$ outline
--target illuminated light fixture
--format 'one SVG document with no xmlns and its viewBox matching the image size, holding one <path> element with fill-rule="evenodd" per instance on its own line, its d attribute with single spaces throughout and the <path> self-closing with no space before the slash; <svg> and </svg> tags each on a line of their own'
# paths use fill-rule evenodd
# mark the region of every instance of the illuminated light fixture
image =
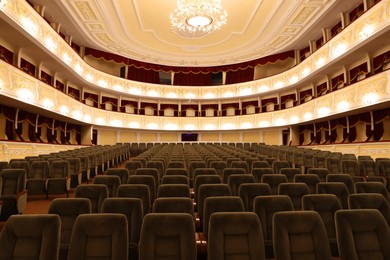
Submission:
<svg viewBox="0 0 390 260">
<path fill-rule="evenodd" d="M 205 94 L 205 98 L 213 98 L 216 96 L 212 93 L 209 92 Z"/>
<path fill-rule="evenodd" d="M 21 24 L 22 26 L 25 30 L 27 32 L 31 35 L 35 37 L 37 36 L 38 32 L 38 28 L 36 24 L 30 19 L 25 17 L 24 16 L 21 20 Z"/>
<path fill-rule="evenodd" d="M 81 119 L 82 117 L 82 113 L 80 111 L 76 110 L 72 112 L 72 116 L 77 119 Z"/>
<path fill-rule="evenodd" d="M 306 112 L 303 116 L 303 117 L 305 120 L 309 120 L 312 119 L 313 115 L 312 113 L 308 112 Z"/>
<path fill-rule="evenodd" d="M 86 80 L 90 82 L 94 81 L 93 80 L 93 76 L 89 73 L 87 73 L 86 76 Z"/>
<path fill-rule="evenodd" d="M 310 69 L 309 68 L 305 68 L 302 72 L 302 76 L 306 77 L 307 76 L 310 74 Z"/>
<path fill-rule="evenodd" d="M 28 89 L 22 88 L 24 89 L 19 89 L 17 93 L 17 96 L 23 101 L 28 102 L 32 101 L 33 97 L 33 93 Z"/>
<path fill-rule="evenodd" d="M 43 101 L 43 105 L 45 108 L 50 110 L 53 109 L 54 105 L 53 101 L 51 99 L 47 98 L 46 97 Z"/>
<path fill-rule="evenodd" d="M 177 7 L 170 16 L 171 25 L 173 30 L 181 36 L 188 38 L 199 38 L 218 30 L 227 22 L 227 12 L 223 9 L 219 0 L 177 0 Z"/>
<path fill-rule="evenodd" d="M 186 130 L 195 130 L 195 125 L 193 124 L 186 124 L 185 127 Z"/>
<path fill-rule="evenodd" d="M 69 110 L 67 106 L 63 105 L 60 107 L 60 113 L 66 115 L 69 113 Z"/>
<path fill-rule="evenodd" d="M 158 92 L 154 90 L 150 90 L 150 92 L 149 90 L 147 94 L 150 96 L 155 97 L 159 96 L 158 95 Z"/>
<path fill-rule="evenodd" d="M 375 30 L 374 26 L 368 24 L 366 25 L 365 25 L 360 33 L 361 38 L 365 39 L 369 37 L 373 34 Z"/>
<path fill-rule="evenodd" d="M 190 92 L 191 93 L 187 93 L 185 96 L 185 98 L 192 99 L 196 96 L 194 94 Z"/>
<path fill-rule="evenodd" d="M 158 127 L 159 126 L 155 123 L 148 123 L 147 126 L 148 129 L 157 129 Z"/>
<path fill-rule="evenodd" d="M 299 121 L 299 117 L 297 116 L 292 116 L 290 119 L 290 123 L 298 123 Z"/>
<path fill-rule="evenodd" d="M 47 48 L 48 49 L 52 52 L 55 52 L 56 48 L 57 50 L 57 44 L 54 42 L 53 38 L 49 37 L 47 37 L 45 41 L 45 45 Z"/>
<path fill-rule="evenodd" d="M 260 93 L 265 92 L 269 90 L 269 87 L 265 85 L 261 85 L 263 86 L 260 86 L 258 90 Z"/>
<path fill-rule="evenodd" d="M 240 90 L 240 95 L 248 95 L 252 94 L 252 89 L 250 88 L 245 88 Z"/>
<path fill-rule="evenodd" d="M 114 85 L 113 88 L 114 90 L 119 91 L 123 91 L 123 87 L 120 85 Z"/>
<path fill-rule="evenodd" d="M 338 102 L 337 109 L 340 113 L 341 112 L 347 111 L 349 107 L 349 103 L 345 101 L 341 101 L 339 104 Z"/>
<path fill-rule="evenodd" d="M 285 125 L 286 124 L 286 120 L 282 118 L 279 118 L 275 120 L 275 125 L 278 126 Z"/>
<path fill-rule="evenodd" d="M 232 123 L 226 123 L 222 125 L 222 129 L 228 130 L 229 129 L 234 129 L 235 127 L 236 126 Z"/>
<path fill-rule="evenodd" d="M 83 69 L 80 64 L 76 64 L 75 67 L 76 74 L 77 72 L 80 76 L 82 74 L 83 70 Z"/>
<path fill-rule="evenodd" d="M 92 120 L 91 116 L 89 115 L 84 115 L 84 121 L 89 122 L 93 121 Z"/>
<path fill-rule="evenodd" d="M 95 120 L 96 124 L 104 125 L 105 123 L 105 119 L 101 117 L 97 117 L 99 118 L 95 118 L 97 119 Z"/>
<path fill-rule="evenodd" d="M 206 130 L 214 130 L 216 128 L 214 124 L 209 124 L 211 123 L 207 124 L 204 126 L 205 131 Z"/>
<path fill-rule="evenodd" d="M 318 68 L 324 65 L 325 63 L 325 59 L 322 57 L 321 57 L 317 60 L 316 64 L 317 68 Z"/>
<path fill-rule="evenodd" d="M 0 7 L 2 10 L 5 6 L 7 4 L 8 0 L 0 0 Z"/>
<path fill-rule="evenodd" d="M 271 124 L 267 121 L 260 121 L 259 126 L 262 127 L 267 127 Z"/>
<path fill-rule="evenodd" d="M 347 49 L 347 45 L 344 43 L 341 43 L 337 44 L 335 48 L 334 48 L 332 53 L 334 58 L 340 56 L 345 53 L 345 52 Z"/>
<path fill-rule="evenodd" d="M 141 94 L 141 90 L 137 87 L 131 87 L 129 91 L 130 93 L 136 95 L 140 95 Z"/>
<path fill-rule="evenodd" d="M 66 52 L 63 56 L 63 60 L 68 66 L 72 61 L 72 59 Z"/>
<path fill-rule="evenodd" d="M 171 92 L 167 94 L 167 97 L 170 98 L 176 98 L 177 96 L 177 94 L 172 92 Z"/>
<path fill-rule="evenodd" d="M 276 89 L 282 88 L 284 85 L 282 81 L 278 81 L 278 83 L 277 81 L 274 87 Z"/>
<path fill-rule="evenodd" d="M 241 128 L 251 128 L 252 127 L 252 123 L 248 122 L 244 122 L 243 124 L 242 122 Z"/>
<path fill-rule="evenodd" d="M 169 123 L 165 124 L 165 129 L 168 130 L 176 130 L 177 129 L 177 125 L 172 123 Z"/>
<path fill-rule="evenodd" d="M 121 127 L 122 126 L 122 122 L 119 120 L 112 120 L 110 123 L 110 125 L 117 127 Z"/>
<path fill-rule="evenodd" d="M 294 75 L 295 76 L 291 77 L 290 82 L 290 84 L 296 84 L 294 83 L 298 82 L 298 77 Z"/>
<path fill-rule="evenodd" d="M 318 109 L 317 114 L 320 116 L 325 116 L 329 114 L 330 113 L 330 109 L 327 107 L 322 107 Z"/>
<path fill-rule="evenodd" d="M 106 88 L 108 84 L 107 83 L 105 80 L 99 80 L 97 84 L 101 87 L 102 87 Z"/>
<path fill-rule="evenodd" d="M 371 105 L 375 103 L 378 99 L 378 95 L 376 93 L 372 92 L 368 93 L 363 96 L 363 103 L 366 105 Z"/>
<path fill-rule="evenodd" d="M 137 122 L 133 122 L 135 121 L 131 122 L 128 124 L 130 128 L 139 128 L 139 123 Z"/>
<path fill-rule="evenodd" d="M 223 97 L 233 97 L 233 93 L 229 91 L 227 93 L 226 91 L 223 95 Z"/>
</svg>

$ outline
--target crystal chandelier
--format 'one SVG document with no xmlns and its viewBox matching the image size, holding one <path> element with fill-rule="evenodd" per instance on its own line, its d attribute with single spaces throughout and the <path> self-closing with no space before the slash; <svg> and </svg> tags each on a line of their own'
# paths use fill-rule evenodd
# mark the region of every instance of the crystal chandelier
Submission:
<svg viewBox="0 0 390 260">
<path fill-rule="evenodd" d="M 173 31 L 184 37 L 193 38 L 197 38 L 202 37 L 219 29 L 227 22 L 227 12 L 222 7 L 219 0 L 177 0 L 177 7 L 174 11 L 170 16 L 170 19 L 172 26 Z"/>
</svg>

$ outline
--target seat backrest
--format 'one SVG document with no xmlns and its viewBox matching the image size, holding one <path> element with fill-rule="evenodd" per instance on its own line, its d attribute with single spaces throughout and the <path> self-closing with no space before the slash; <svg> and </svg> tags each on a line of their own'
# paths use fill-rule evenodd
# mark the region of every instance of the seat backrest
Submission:
<svg viewBox="0 0 390 260">
<path fill-rule="evenodd" d="M 109 197 L 112 197 L 116 195 L 117 191 L 118 188 L 121 183 L 121 180 L 119 176 L 115 175 L 98 175 L 97 177 L 96 175 L 93 181 L 93 184 L 103 184 L 107 186 L 109 193 Z"/>
<path fill-rule="evenodd" d="M 308 259 L 327 260 L 331 259 L 331 256 L 329 243 L 323 242 L 328 240 L 327 234 L 324 225 L 320 216 L 316 211 L 295 211 L 293 212 L 276 212 L 273 219 L 273 242 L 275 258 L 278 259 Z"/>
<path fill-rule="evenodd" d="M 152 213 L 145 216 L 143 222 L 139 247 L 139 259 L 171 259 L 196 260 L 197 258 L 195 235 L 195 228 L 193 222 L 193 218 L 190 214 L 184 213 L 173 213 L 169 214 L 163 213 Z"/>
<path fill-rule="evenodd" d="M 326 229 L 328 237 L 332 239 L 336 239 L 336 235 L 334 219 L 334 213 L 341 209 L 341 205 L 336 195 L 332 194 L 311 194 L 303 196 L 302 201 L 302 206 L 303 210 L 313 210 L 319 213 L 319 214 L 322 219 Z"/>
<path fill-rule="evenodd" d="M 341 166 L 341 162 L 339 158 L 335 157 L 329 157 L 327 158 L 326 159 L 326 167 L 329 171 L 330 174 L 341 174 L 342 172 Z"/>
<path fill-rule="evenodd" d="M 135 171 L 139 168 L 142 168 L 143 166 L 141 161 L 129 161 L 125 163 L 125 168 L 128 169 L 129 173 L 129 175 L 135 175 Z"/>
<path fill-rule="evenodd" d="M 285 195 L 272 195 L 268 196 L 259 196 L 254 199 L 254 203 L 253 210 L 258 216 L 260 220 L 262 226 L 263 236 L 265 240 L 272 240 L 272 222 L 273 216 L 276 212 L 283 211 L 292 211 L 294 210 L 292 202 L 289 196 Z"/>
<path fill-rule="evenodd" d="M 111 175 L 118 176 L 120 178 L 121 182 L 121 184 L 127 183 L 128 177 L 129 177 L 129 173 L 128 169 L 124 168 L 110 168 L 106 170 L 106 175 Z"/>
<path fill-rule="evenodd" d="M 162 179 L 161 180 L 161 184 L 184 184 L 189 185 L 189 178 L 187 176 L 181 175 L 164 175 Z"/>
<path fill-rule="evenodd" d="M 48 211 L 49 214 L 56 214 L 60 216 L 61 220 L 61 237 L 60 244 L 69 244 L 74 224 L 77 218 L 81 214 L 87 214 L 91 213 L 91 201 L 87 198 L 55 198 L 50 204 Z"/>
<path fill-rule="evenodd" d="M 325 180 L 326 182 L 326 177 L 329 173 L 329 170 L 326 168 L 312 168 L 308 169 L 307 173 L 310 174 L 317 174 L 319 176 L 320 180 L 324 182 Z"/>
<path fill-rule="evenodd" d="M 0 174 L 1 183 L 0 188 L 1 188 L 0 192 L 0 196 L 9 195 L 15 195 L 20 192 L 21 192 L 25 189 L 26 175 L 26 171 L 23 169 L 16 169 L 8 168 L 1 171 Z"/>
<path fill-rule="evenodd" d="M 151 212 L 151 207 L 150 192 L 148 186 L 144 184 L 121 184 L 118 188 L 117 192 L 116 197 L 131 198 L 137 198 L 141 199 L 142 204 L 143 214 L 144 215 Z"/>
<path fill-rule="evenodd" d="M 166 197 L 186 197 L 190 198 L 190 190 L 188 185 L 184 184 L 163 184 L 159 186 L 157 194 L 157 198 Z"/>
<path fill-rule="evenodd" d="M 186 213 L 190 214 L 193 218 L 195 224 L 195 218 L 194 211 L 193 202 L 190 198 L 182 197 L 167 197 L 163 198 L 157 198 L 154 203 L 153 206 L 153 213 Z"/>
<path fill-rule="evenodd" d="M 169 161 L 167 165 L 167 168 L 185 168 L 185 164 L 184 161 Z"/>
<path fill-rule="evenodd" d="M 5 224 L 0 235 L 0 259 L 33 259 L 48 260 L 57 259 L 59 253 L 60 243 L 60 231 L 61 221 L 59 215 L 49 214 L 35 214 L 33 215 L 14 215 L 9 218 Z"/>
<path fill-rule="evenodd" d="M 159 178 L 161 178 L 165 172 L 165 170 L 164 163 L 161 161 L 151 160 L 146 163 L 146 168 L 153 168 L 157 169 Z"/>
<path fill-rule="evenodd" d="M 260 183 L 262 179 L 262 176 L 266 174 L 273 174 L 273 172 L 272 168 L 253 168 L 252 170 L 252 174 L 255 178 L 256 182 Z"/>
<path fill-rule="evenodd" d="M 267 161 L 263 161 L 262 160 L 258 161 L 254 161 L 252 164 L 252 171 L 255 168 L 270 168 L 270 166 L 268 162 Z"/>
<path fill-rule="evenodd" d="M 353 209 L 351 210 L 340 210 L 335 213 L 335 219 L 337 234 L 337 240 L 341 258 L 350 260 L 369 259 L 390 259 L 390 229 L 382 214 L 377 209 Z"/>
<path fill-rule="evenodd" d="M 244 161 L 232 161 L 230 169 L 231 168 L 240 168 L 245 170 L 245 173 L 249 173 L 249 171 L 250 173 L 249 168 L 246 162 Z"/>
<path fill-rule="evenodd" d="M 140 168 L 135 171 L 135 175 L 150 176 L 152 176 L 154 179 L 155 181 L 156 191 L 158 187 L 160 182 L 160 178 L 158 170 L 154 168 Z"/>
<path fill-rule="evenodd" d="M 383 183 L 379 182 L 357 182 L 355 183 L 356 193 L 379 193 L 383 195 L 390 204 L 390 196 L 388 191 L 386 187 Z"/>
<path fill-rule="evenodd" d="M 243 202 L 245 210 L 251 212 L 253 211 L 253 204 L 255 197 L 259 196 L 270 195 L 271 195 L 271 190 L 268 184 L 264 183 L 244 183 L 240 185 L 238 192 L 238 194 L 241 198 Z"/>
<path fill-rule="evenodd" d="M 53 161 L 51 164 L 50 173 L 49 177 L 52 178 L 64 178 L 69 176 L 70 174 L 70 165 L 68 161 Z"/>
<path fill-rule="evenodd" d="M 287 183 L 288 181 L 286 176 L 281 174 L 264 174 L 262 177 L 261 182 L 269 184 L 270 188 L 271 188 L 271 192 L 273 195 L 277 195 L 278 193 L 278 188 L 281 183 Z"/>
<path fill-rule="evenodd" d="M 348 207 L 348 200 L 349 192 L 345 184 L 341 182 L 328 182 L 326 183 L 319 183 L 317 186 L 317 194 L 333 194 L 337 196 L 343 209 L 347 209 Z"/>
<path fill-rule="evenodd" d="M 199 189 L 200 185 L 205 184 L 221 184 L 222 182 L 222 178 L 218 175 L 198 175 L 194 180 L 194 189 L 195 201 L 198 201 Z"/>
<path fill-rule="evenodd" d="M 101 259 L 122 260 L 128 258 L 128 227 L 126 216 L 122 214 L 112 213 L 101 213 L 97 214 L 84 214 L 79 216 L 76 220 L 73 231 L 70 244 L 68 258 L 73 260 L 94 259 Z"/>
<path fill-rule="evenodd" d="M 208 239 L 208 259 L 237 259 L 260 260 L 265 259 L 264 250 L 264 241 L 260 223 L 258 217 L 253 212 L 216 212 L 211 215 L 210 220 L 210 225 Z"/>
<path fill-rule="evenodd" d="M 30 166 L 28 179 L 29 178 L 34 179 L 43 179 L 49 177 L 50 167 L 50 166 L 49 162 L 45 161 L 33 161 Z"/>
<path fill-rule="evenodd" d="M 189 173 L 187 169 L 183 167 L 184 168 L 167 168 L 165 171 L 165 173 L 163 177 L 166 175 L 181 175 L 187 177 L 189 177 Z"/>
<path fill-rule="evenodd" d="M 85 185 L 87 184 L 77 185 L 74 195 L 75 198 L 87 198 L 90 200 L 91 204 L 91 212 L 94 213 L 98 213 L 100 212 L 103 201 L 108 197 L 108 189 L 106 185 L 102 184 L 93 184 Z"/>
<path fill-rule="evenodd" d="M 351 160 L 343 159 L 341 162 L 342 168 L 342 172 L 346 174 L 348 174 L 352 176 L 359 176 L 360 174 L 359 166 L 357 160 Z"/>
<path fill-rule="evenodd" d="M 212 168 L 198 168 L 194 170 L 193 175 L 193 179 L 195 180 L 197 176 L 206 175 L 216 175 L 218 174 L 216 169 Z M 220 176 L 222 176 L 221 174 Z"/>
<path fill-rule="evenodd" d="M 302 173 L 301 169 L 297 168 L 282 168 L 281 170 L 280 168 L 280 173 L 286 176 L 288 180 L 288 182 L 293 182 L 294 180 L 294 176 Z"/>
<path fill-rule="evenodd" d="M 211 215 L 216 212 L 243 212 L 245 211 L 243 203 L 240 197 L 236 196 L 212 196 L 214 197 L 209 197 L 205 199 L 204 205 L 203 232 L 204 233 L 207 238 L 208 236 L 209 220 Z"/>
<path fill-rule="evenodd" d="M 350 194 L 349 199 L 348 197 L 349 208 L 352 209 L 376 209 L 380 211 L 389 225 L 390 227 L 390 205 L 389 203 L 383 195 L 378 193 L 361 193 L 357 194 Z"/>
<path fill-rule="evenodd" d="M 281 195 L 286 195 L 290 197 L 294 207 L 294 210 L 302 210 L 302 197 L 310 193 L 308 186 L 304 183 L 281 183 L 279 186 L 278 190 L 278 194 Z"/>
<path fill-rule="evenodd" d="M 155 178 L 153 176 L 143 175 L 133 175 L 128 177 L 128 184 L 144 184 L 148 186 L 150 194 L 150 199 L 151 203 L 153 203 L 155 199 L 156 195 L 156 191 L 157 191 L 155 182 Z"/>
<path fill-rule="evenodd" d="M 379 170 L 377 165 L 375 161 L 371 160 L 359 160 L 358 162 L 360 170 L 360 174 L 364 176 L 369 176 L 367 177 L 374 176 L 379 176 Z"/>
<path fill-rule="evenodd" d="M 231 192 L 233 196 L 238 196 L 238 191 L 241 184 L 246 183 L 255 183 L 255 179 L 254 179 L 253 175 L 247 174 L 237 174 L 239 175 L 233 174 L 232 176 L 231 174 L 228 180 L 228 184 L 230 188 Z"/>
<path fill-rule="evenodd" d="M 377 162 L 380 175 L 387 176 L 385 177 L 390 177 L 390 160 L 381 160 L 377 161 Z"/>
<path fill-rule="evenodd" d="M 227 163 L 224 161 L 212 161 L 210 164 L 210 168 L 214 168 L 216 171 L 218 175 L 222 176 L 223 172 L 223 169 L 227 168 Z"/>
<path fill-rule="evenodd" d="M 128 230 L 128 238 L 129 246 L 136 248 L 138 244 L 140 235 L 141 225 L 142 227 L 143 212 L 142 203 L 141 199 L 137 198 L 106 198 L 102 204 L 101 213 L 118 213 L 126 215 L 128 226 L 127 224 Z"/>
<path fill-rule="evenodd" d="M 348 174 L 329 174 L 328 176 L 327 174 L 326 181 L 329 182 L 340 182 L 344 183 L 347 187 L 350 195 L 355 193 L 355 185 L 352 176 Z"/>
<path fill-rule="evenodd" d="M 226 184 L 203 184 L 199 186 L 198 193 L 197 207 L 199 216 L 202 222 L 203 219 L 204 207 L 204 202 L 206 198 L 214 196 L 231 196 L 231 192 L 229 186 Z"/>
<path fill-rule="evenodd" d="M 279 174 L 281 173 L 280 170 L 284 168 L 290 168 L 290 163 L 289 165 L 288 161 L 275 161 L 273 162 L 272 163 L 272 167 L 273 171 L 275 174 Z"/>
<path fill-rule="evenodd" d="M 316 192 L 316 187 L 320 180 L 319 176 L 315 174 L 298 174 L 294 176 L 294 182 L 297 183 L 305 183 L 308 187 L 311 194 L 315 194 Z"/>
<path fill-rule="evenodd" d="M 30 175 L 29 174 L 29 171 L 30 165 L 28 161 L 24 160 L 18 160 L 12 161 L 12 158 L 9 164 L 8 168 L 17 169 L 24 169 L 26 172 L 26 176 Z"/>
<path fill-rule="evenodd" d="M 225 168 L 223 171 L 222 179 L 223 183 L 226 183 L 227 185 L 229 177 L 234 174 L 246 174 L 246 173 L 245 169 L 241 168 Z"/>
</svg>

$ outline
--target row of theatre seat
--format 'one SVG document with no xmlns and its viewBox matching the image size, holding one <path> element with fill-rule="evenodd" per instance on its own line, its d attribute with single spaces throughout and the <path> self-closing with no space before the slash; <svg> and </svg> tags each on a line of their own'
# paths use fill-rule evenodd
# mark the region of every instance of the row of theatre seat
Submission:
<svg viewBox="0 0 390 260">
<path fill-rule="evenodd" d="M 91 205 L 89 199 L 77 198 L 54 199 L 47 214 L 37 215 L 15 215 L 10 217 L 0 234 L 0 259 L 39 259 L 43 260 L 64 259 L 110 259 L 114 260 L 133 259 L 199 259 L 199 249 L 193 217 L 187 213 L 150 213 L 141 219 L 141 223 L 135 221 L 141 214 L 141 200 L 132 198 L 108 198 L 104 201 L 101 213 L 90 213 Z M 264 228 L 258 215 L 252 212 L 234 211 L 225 210 L 213 212 L 210 217 L 207 244 L 207 259 L 248 259 L 259 260 L 268 258 L 269 249 L 273 252 L 272 259 L 332 259 L 332 248 L 336 243 L 341 259 L 390 259 L 390 229 L 382 213 L 376 209 L 358 209 L 338 210 L 328 218 L 334 219 L 336 240 L 329 240 L 328 228 L 324 221 L 324 210 L 311 210 L 313 206 L 325 207 L 326 203 L 336 202 L 337 198 L 331 195 L 311 195 L 303 200 L 309 210 L 293 211 L 291 200 L 287 197 L 273 195 L 256 197 L 261 205 L 273 200 L 275 205 L 291 205 L 283 210 L 275 211 L 272 215 L 272 229 Z M 351 204 L 375 199 L 367 196 L 383 196 L 376 194 L 363 194 L 360 198 L 350 196 Z M 219 201 L 235 200 L 236 197 L 213 197 L 207 199 Z M 268 233 L 272 233 L 272 240 L 268 239 Z M 63 209 L 67 209 L 65 214 L 60 214 Z M 178 198 L 168 198 L 172 202 Z M 136 235 L 140 242 L 135 243 Z"/>
<path fill-rule="evenodd" d="M 149 212 L 162 212 L 165 207 L 170 214 L 184 211 L 191 215 L 191 211 L 187 212 L 188 208 L 192 208 L 193 216 L 199 215 L 199 221 L 194 221 L 197 231 L 204 231 L 196 236 L 197 253 L 201 257 L 207 255 L 207 244 L 211 244 L 207 235 L 209 221 L 203 221 L 205 217 L 210 218 L 213 211 L 205 216 L 206 208 L 206 200 L 223 210 L 214 211 L 254 211 L 255 199 L 259 196 L 276 198 L 279 196 L 286 197 L 291 201 L 293 210 L 301 210 L 302 197 L 307 196 L 315 191 L 319 193 L 327 193 L 337 200 L 341 208 L 347 208 L 345 201 L 351 189 L 361 192 L 360 186 L 371 192 L 381 192 L 388 197 L 385 184 L 387 179 L 383 175 L 376 179 L 363 175 L 337 174 L 326 168 L 314 168 L 287 162 L 289 167 L 283 160 L 256 152 L 243 150 L 236 147 L 217 145 L 156 145 L 126 163 L 124 168 L 105 168 L 105 175 L 94 176 L 93 184 L 87 185 L 77 185 L 75 192 L 75 197 L 89 198 L 91 202 L 91 212 L 101 212 L 101 206 L 105 198 L 115 196 L 137 198 L 141 200 L 143 216 Z M 175 206 L 183 203 L 171 202 L 157 208 L 155 198 L 160 199 L 181 196 L 188 201 L 179 209 Z M 273 256 L 272 244 L 264 233 L 267 228 L 262 228 L 266 257 Z M 91 191 L 96 187 L 105 190 L 106 195 L 100 196 L 99 192 Z M 226 210 L 232 205 L 240 205 L 240 210 Z M 335 186 L 339 186 L 323 192 L 321 186 Z M 324 158 L 328 159 L 339 157 L 329 154 Z M 363 158 L 355 158 L 355 162 L 359 165 Z M 322 151 L 311 151 L 306 153 L 322 154 Z M 192 192 L 195 206 L 189 197 Z M 280 162 L 287 167 L 278 167 Z M 382 183 L 370 181 L 379 179 Z M 338 250 L 331 249 L 332 255 Z M 272 234 L 272 229 L 268 229 L 268 234 Z M 280 147 L 281 151 L 290 148 Z M 259 214 L 260 224 L 264 227 Z M 223 204 L 223 200 L 231 201 Z M 145 197 L 149 197 L 149 204 Z M 360 181 L 369 181 L 364 184 Z"/>
<path fill-rule="evenodd" d="M 48 154 L 42 154 L 38 156 L 28 156 L 22 159 L 13 159 L 0 162 L 0 199 L 1 211 L 0 220 L 6 220 L 11 214 L 22 213 L 26 205 L 28 195 L 33 195 L 46 194 L 46 196 L 53 194 L 67 194 L 70 189 L 75 187 L 83 182 L 87 182 L 97 174 L 102 174 L 107 168 L 115 166 L 127 160 L 130 156 L 130 144 L 119 144 L 111 146 L 94 146 Z"/>
</svg>

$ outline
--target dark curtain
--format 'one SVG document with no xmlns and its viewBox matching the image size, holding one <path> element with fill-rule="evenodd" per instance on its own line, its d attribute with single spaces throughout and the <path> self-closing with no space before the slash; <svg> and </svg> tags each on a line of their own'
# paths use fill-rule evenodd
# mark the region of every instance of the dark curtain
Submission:
<svg viewBox="0 0 390 260">
<path fill-rule="evenodd" d="M 159 72 L 152 69 L 145 69 L 141 67 L 140 68 L 133 66 L 128 66 L 128 73 L 127 78 L 131 80 L 143 82 L 148 83 L 160 84 Z"/>
<path fill-rule="evenodd" d="M 174 85 L 189 86 L 207 86 L 211 85 L 211 74 L 209 73 L 205 74 L 201 73 L 196 73 L 198 74 L 193 73 L 175 72 L 174 77 Z"/>
<path fill-rule="evenodd" d="M 226 79 L 225 84 L 234 84 L 238 83 L 251 81 L 254 80 L 254 67 L 247 67 L 247 68 L 234 71 L 232 70 L 227 72 L 226 75 Z"/>
</svg>

